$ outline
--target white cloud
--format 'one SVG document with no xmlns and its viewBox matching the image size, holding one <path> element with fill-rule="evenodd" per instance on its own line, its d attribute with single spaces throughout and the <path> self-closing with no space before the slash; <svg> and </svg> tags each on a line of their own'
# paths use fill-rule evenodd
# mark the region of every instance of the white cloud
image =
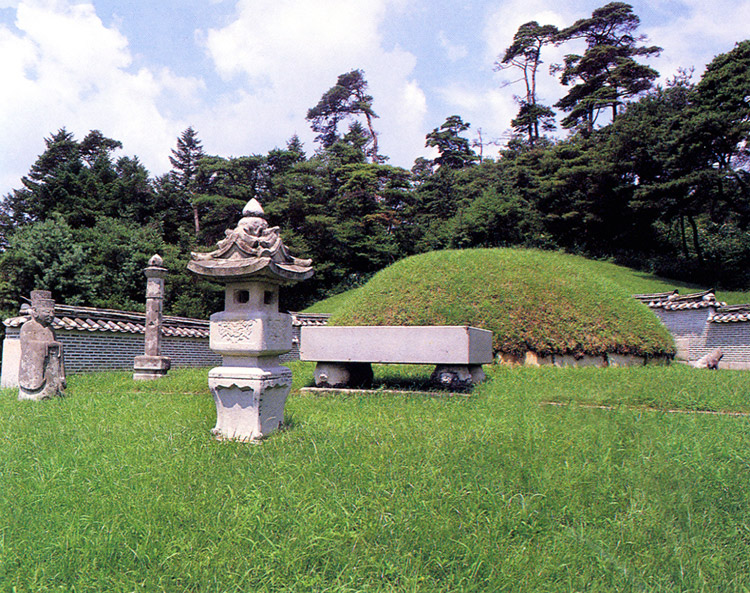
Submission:
<svg viewBox="0 0 750 593">
<path fill-rule="evenodd" d="M 220 74 L 242 88 L 236 95 L 224 97 L 219 110 L 214 110 L 214 129 L 199 128 L 209 144 L 210 135 L 222 134 L 234 153 L 262 152 L 285 141 L 297 132 L 311 150 L 313 136 L 304 120 L 307 110 L 316 104 L 324 92 L 334 85 L 339 74 L 355 69 L 363 69 L 374 99 L 373 106 L 380 117 L 376 122 L 381 152 L 390 156 L 395 164 L 410 166 L 416 146 L 424 143 L 422 124 L 427 102 L 412 74 L 416 62 L 414 56 L 397 48 L 384 49 L 379 28 L 387 12 L 404 6 L 404 0 L 317 0 L 239 0 L 236 18 L 224 28 L 208 30 L 204 36 L 206 47 Z"/>
<path fill-rule="evenodd" d="M 675 11 L 675 17 L 667 24 L 643 28 L 651 43 L 663 47 L 662 56 L 648 62 L 660 72 L 663 81 L 677 73 L 678 68 L 695 68 L 694 82 L 698 80 L 703 73 L 705 67 L 716 55 L 730 51 L 737 42 L 750 38 L 748 26 L 750 22 L 750 1 L 714 0 L 709 5 L 701 0 L 682 0 Z"/>
<path fill-rule="evenodd" d="M 14 30 L 0 24 L 0 55 L 11 57 L 0 62 L 0 75 L 6 88 L 13 92 L 0 94 L 0 124 L 6 145 L 15 149 L 0 153 L 0 191 L 3 195 L 12 187 L 18 187 L 20 179 L 43 148 L 42 139 L 64 126 L 80 139 L 91 129 L 99 129 L 106 135 L 123 142 L 127 154 L 137 154 L 148 168 L 158 171 L 168 170 L 168 146 L 173 145 L 180 126 L 161 115 L 159 105 L 168 95 L 186 99 L 200 88 L 200 82 L 195 79 L 177 77 L 165 69 L 155 72 L 145 68 L 132 72 L 132 60 L 127 40 L 118 30 L 104 26 L 91 3 L 74 4 L 60 0 L 22 0 L 18 5 Z"/>
<path fill-rule="evenodd" d="M 441 46 L 445 49 L 447 57 L 452 63 L 468 56 L 469 52 L 467 46 L 452 43 L 444 31 L 440 31 L 438 37 Z"/>
</svg>

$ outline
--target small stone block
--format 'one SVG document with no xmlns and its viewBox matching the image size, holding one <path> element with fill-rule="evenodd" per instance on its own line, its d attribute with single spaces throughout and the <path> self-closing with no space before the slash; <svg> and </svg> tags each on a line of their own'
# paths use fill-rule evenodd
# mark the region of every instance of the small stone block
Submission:
<svg viewBox="0 0 750 593">
<path fill-rule="evenodd" d="M 646 362 L 644 357 L 629 355 L 625 355 L 609 353 L 607 356 L 609 366 L 618 367 L 631 367 L 644 366 Z"/>
<path fill-rule="evenodd" d="M 480 365 L 473 365 L 469 366 L 459 365 L 437 365 L 430 378 L 432 383 L 453 390 L 467 389 L 486 378 L 485 374 Z"/>
<path fill-rule="evenodd" d="M 134 371 L 133 380 L 150 380 L 159 378 L 165 376 L 171 367 L 171 360 L 169 357 L 144 355 L 135 357 L 134 362 Z"/>
<path fill-rule="evenodd" d="M 529 366 L 547 366 L 553 364 L 553 356 L 542 356 L 533 351 L 527 351 L 524 358 L 524 365 Z"/>
<path fill-rule="evenodd" d="M 315 382 L 317 387 L 363 387 L 368 386 L 372 383 L 373 375 L 372 369 L 370 363 L 335 363 L 321 362 L 316 365 L 315 374 Z"/>
</svg>

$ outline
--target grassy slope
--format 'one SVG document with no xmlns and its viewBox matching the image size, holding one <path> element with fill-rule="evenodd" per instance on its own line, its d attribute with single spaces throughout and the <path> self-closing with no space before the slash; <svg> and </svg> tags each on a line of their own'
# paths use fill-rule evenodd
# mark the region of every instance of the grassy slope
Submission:
<svg viewBox="0 0 750 593">
<path fill-rule="evenodd" d="M 3 518 L 0 554 L 0 591 L 51 591 L 314 591 L 741 591 L 750 586 L 750 560 L 746 546 L 750 512 L 750 443 L 747 419 L 731 417 L 668 414 L 623 408 L 608 412 L 584 409 L 575 402 L 648 403 L 661 407 L 749 410 L 750 373 L 711 373 L 683 367 L 626 369 L 495 369 L 471 397 L 431 398 L 377 394 L 321 397 L 293 394 L 287 406 L 288 429 L 258 446 L 215 442 L 208 433 L 215 417 L 204 371 L 172 371 L 164 381 L 136 384 L 125 374 L 72 376 L 66 400 L 37 403 L 16 401 L 12 390 L 0 390 L 0 513 Z M 294 364 L 296 384 L 310 382 L 311 365 Z M 539 406 L 540 399 L 572 402 L 566 407 Z"/>
<path fill-rule="evenodd" d="M 556 352 L 599 355 L 609 351 L 650 356 L 673 353 L 671 338 L 655 317 L 616 283 L 603 276 L 595 262 L 561 254 L 529 250 L 505 249 L 478 249 L 433 252 L 405 259 L 378 273 L 354 295 L 343 298 L 330 323 L 348 325 L 471 325 L 493 330 L 495 350 L 520 353 L 530 349 L 542 353 Z"/>
<path fill-rule="evenodd" d="M 591 260 L 587 260 L 592 270 L 622 287 L 629 294 L 637 294 L 662 292 L 678 289 L 683 294 L 705 290 L 707 287 L 666 279 L 611 263 Z M 354 289 L 317 302 L 305 311 L 317 313 L 328 313 L 335 314 L 349 306 L 349 302 L 356 294 L 359 289 Z M 731 291 L 717 290 L 717 298 L 730 304 L 750 303 L 750 293 L 746 291 Z M 569 256 L 584 259 L 577 256 Z"/>
<path fill-rule="evenodd" d="M 305 312 L 310 313 L 322 313 L 333 314 L 344 308 L 346 308 L 351 300 L 358 292 L 360 288 L 356 288 L 327 298 L 317 302 L 305 309 Z"/>
<path fill-rule="evenodd" d="M 666 279 L 611 263 L 588 260 L 592 270 L 615 282 L 630 294 L 640 294 L 670 291 L 676 289 L 682 294 L 688 294 L 692 292 L 699 292 L 712 287 L 707 287 Z M 742 304 L 750 302 L 750 294 L 746 291 L 728 291 L 716 290 L 717 298 L 730 304 Z"/>
</svg>

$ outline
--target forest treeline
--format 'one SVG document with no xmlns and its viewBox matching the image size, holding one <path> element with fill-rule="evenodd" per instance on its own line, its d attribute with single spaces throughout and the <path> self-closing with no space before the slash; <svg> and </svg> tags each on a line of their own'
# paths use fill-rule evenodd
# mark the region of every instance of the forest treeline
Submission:
<svg viewBox="0 0 750 593">
<path fill-rule="evenodd" d="M 284 293 L 284 305 L 294 311 L 314 300 L 362 283 L 378 270 L 406 256 L 435 249 L 510 246 L 552 249 L 612 260 L 667 277 L 728 288 L 750 287 L 750 40 L 716 57 L 698 79 L 687 69 L 663 86 L 652 86 L 659 73 L 641 62 L 661 51 L 637 34 L 639 21 L 629 4 L 613 1 L 563 30 L 533 22 L 522 25 L 495 67 L 514 70 L 523 85 L 510 141 L 491 159 L 460 115 L 452 115 L 426 136 L 426 146 L 436 149 L 435 159 L 418 158 L 411 170 L 391 165 L 378 147 L 377 116 L 363 71 L 344 72 L 306 116 L 316 136 L 316 151 L 309 157 L 297 136 L 268 153 L 228 158 L 204 153 L 198 130 L 187 128 L 177 139 L 171 154 L 172 171 L 154 179 L 136 157 L 118 156 L 123 144 L 95 130 L 79 140 L 64 128 L 45 139 L 46 148 L 17 188 L 0 201 L 0 309 L 10 314 L 33 288 L 50 289 L 60 303 L 138 310 L 144 307 L 144 268 L 150 256 L 160 252 L 169 270 L 166 305 L 169 314 L 202 317 L 222 308 L 222 289 L 200 281 L 185 270 L 190 251 L 212 247 L 240 217 L 242 207 L 251 197 L 259 200 L 295 255 L 314 259 L 316 277 Z M 546 48 L 582 39 L 584 50 L 552 68 L 568 91 L 558 103 L 547 107 L 536 93 L 536 78 Z"/>
</svg>

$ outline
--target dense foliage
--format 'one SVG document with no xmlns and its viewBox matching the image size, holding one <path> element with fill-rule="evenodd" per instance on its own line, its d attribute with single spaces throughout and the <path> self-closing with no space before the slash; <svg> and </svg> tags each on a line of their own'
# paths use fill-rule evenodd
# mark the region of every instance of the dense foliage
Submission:
<svg viewBox="0 0 750 593">
<path fill-rule="evenodd" d="M 506 353 L 522 354 L 529 350 L 545 355 L 551 353 L 600 356 L 608 352 L 644 356 L 672 356 L 674 352 L 671 338 L 657 318 L 619 286 L 598 273 L 596 262 L 563 254 L 517 249 L 474 249 L 435 251 L 404 259 L 375 275 L 330 321 L 338 325 L 469 325 L 493 331 L 494 350 Z"/>
<path fill-rule="evenodd" d="M 472 140 L 470 123 L 453 114 L 426 136 L 426 145 L 438 151 L 434 160 L 417 159 L 411 171 L 391 165 L 378 150 L 374 102 L 361 69 L 342 74 L 306 116 L 319 137 L 317 151 L 309 157 L 297 136 L 270 152 L 229 158 L 205 153 L 197 131 L 190 127 L 180 135 L 170 157 L 172 171 L 153 179 L 136 157 L 122 156 L 122 144 L 94 129 L 80 141 L 64 128 L 45 139 L 46 147 L 17 188 L 0 201 L 0 309 L 9 314 L 33 288 L 49 288 L 60 302 L 135 309 L 142 307 L 144 281 L 141 270 L 154 252 L 162 253 L 169 268 L 167 313 L 200 317 L 222 307 L 220 289 L 198 281 L 185 270 L 190 250 L 210 248 L 239 218 L 243 204 L 257 197 L 295 255 L 314 259 L 316 277 L 284 294 L 284 306 L 296 310 L 317 299 L 364 283 L 377 271 L 409 255 L 438 249 L 518 246 L 565 251 L 623 263 L 672 278 L 732 289 L 750 286 L 750 180 L 748 144 L 750 126 L 750 40 L 715 58 L 697 82 L 687 70 L 664 87 L 650 88 L 657 73 L 640 62 L 659 51 L 636 33 L 639 21 L 629 4 L 614 1 L 564 29 L 526 22 L 496 64 L 521 70 L 526 89 L 512 123 L 513 138 L 494 159 L 486 157 L 482 138 Z M 560 124 L 570 132 L 562 139 L 545 135 L 555 127 L 555 113 L 537 95 L 536 74 L 548 46 L 577 40 L 585 40 L 584 52 L 568 55 L 557 71 L 569 91 L 557 107 L 567 114 Z"/>
</svg>

